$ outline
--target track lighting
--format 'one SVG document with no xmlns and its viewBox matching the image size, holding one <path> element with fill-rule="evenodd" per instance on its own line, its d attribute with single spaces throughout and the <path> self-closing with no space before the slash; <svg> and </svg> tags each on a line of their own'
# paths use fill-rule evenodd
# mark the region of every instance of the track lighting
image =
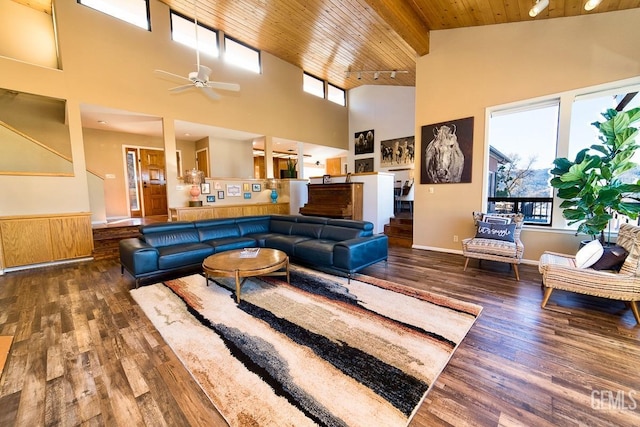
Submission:
<svg viewBox="0 0 640 427">
<path fill-rule="evenodd" d="M 378 80 L 382 77 L 384 77 L 384 74 L 389 74 L 390 78 L 395 79 L 398 73 L 407 74 L 409 73 L 409 71 L 403 70 L 365 70 L 353 71 L 347 70 L 349 71 L 345 71 L 345 78 L 348 78 L 355 74 L 358 80 L 362 79 L 363 75 L 368 73 L 373 75 L 373 80 Z"/>
<path fill-rule="evenodd" d="M 588 0 L 585 4 L 584 8 L 586 11 L 590 11 L 597 7 L 601 2 L 603 0 Z"/>
<path fill-rule="evenodd" d="M 537 0 L 535 4 L 531 9 L 528 14 L 532 17 L 535 17 L 546 8 L 547 8 L 549 4 L 549 0 Z"/>
<path fill-rule="evenodd" d="M 358 72 L 357 77 L 358 80 L 361 80 L 362 78 L 362 73 L 360 72 Z"/>
<path fill-rule="evenodd" d="M 379 72 L 377 70 L 374 74 L 374 80 L 378 80 L 379 76 Z"/>
<path fill-rule="evenodd" d="M 395 70 L 391 72 L 390 77 L 393 79 L 395 79 L 396 75 L 396 71 Z"/>
</svg>

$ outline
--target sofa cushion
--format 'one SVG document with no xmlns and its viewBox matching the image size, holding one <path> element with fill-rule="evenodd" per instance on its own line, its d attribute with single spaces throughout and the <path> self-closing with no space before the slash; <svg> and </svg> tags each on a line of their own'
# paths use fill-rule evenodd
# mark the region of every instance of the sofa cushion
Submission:
<svg viewBox="0 0 640 427">
<path fill-rule="evenodd" d="M 274 235 L 265 239 L 265 247 L 276 249 L 283 251 L 290 256 L 295 256 L 295 247 L 298 243 L 312 239 L 309 237 L 303 236 L 289 235 Z"/>
<path fill-rule="evenodd" d="M 308 223 L 294 223 L 291 228 L 291 235 L 304 236 L 316 239 L 320 237 L 320 234 L 324 226 L 324 225 L 320 224 Z"/>
<path fill-rule="evenodd" d="M 576 254 L 575 259 L 577 268 L 587 268 L 591 266 L 597 262 L 603 254 L 604 250 L 599 240 L 594 239 L 582 247 Z"/>
<path fill-rule="evenodd" d="M 475 238 L 492 239 L 510 242 L 515 242 L 515 232 L 516 224 L 514 223 L 505 224 L 485 222 L 479 221 L 476 235 Z"/>
<path fill-rule="evenodd" d="M 614 270 L 619 271 L 626 258 L 628 255 L 628 251 L 622 246 L 615 245 L 613 246 L 608 246 L 604 248 L 603 255 L 590 267 L 596 270 Z"/>
<path fill-rule="evenodd" d="M 473 238 L 463 240 L 468 252 L 476 252 L 485 254 L 489 254 L 508 257 L 517 257 L 517 248 L 516 243 L 512 242 L 498 240 L 494 239 Z"/>
<path fill-rule="evenodd" d="M 236 222 L 242 236 L 249 235 L 247 234 L 265 233 L 269 232 L 270 221 L 269 217 L 251 217 L 247 218 L 239 218 Z"/>
<path fill-rule="evenodd" d="M 335 219 L 330 219 L 327 224 L 330 225 L 341 227 L 351 228 L 360 230 L 358 235 L 362 237 L 373 236 L 373 223 L 366 221 L 353 220 Z"/>
<path fill-rule="evenodd" d="M 222 238 L 206 242 L 214 247 L 216 253 L 229 250 L 237 249 L 241 249 L 247 247 L 258 247 L 257 240 L 249 237 L 231 237 L 227 238 Z"/>
<path fill-rule="evenodd" d="M 294 222 L 288 221 L 276 220 L 272 219 L 270 222 L 270 230 L 272 233 L 276 233 L 280 234 L 287 235 L 291 234 L 291 229 Z"/>
<path fill-rule="evenodd" d="M 160 255 L 158 259 L 158 267 L 162 270 L 174 269 L 188 266 L 200 263 L 208 256 L 214 254 L 214 248 L 209 245 L 201 243 L 189 243 L 187 244 L 177 244 L 170 246 L 162 247 L 158 249 Z"/>
<path fill-rule="evenodd" d="M 193 227 L 188 230 L 181 230 L 160 232 L 156 232 L 148 234 L 144 234 L 141 238 L 150 245 L 157 248 L 170 246 L 191 243 L 199 243 L 200 241 L 197 231 Z"/>
<path fill-rule="evenodd" d="M 297 243 L 295 249 L 295 257 L 302 260 L 315 264 L 325 266 L 333 266 L 333 249 L 336 241 L 332 240 L 316 239 L 312 239 Z"/>
<path fill-rule="evenodd" d="M 346 240 L 358 237 L 362 237 L 363 230 L 356 228 L 343 227 L 341 226 L 328 225 L 323 228 L 320 237 L 321 239 L 337 241 Z"/>
<path fill-rule="evenodd" d="M 205 242 L 216 239 L 232 237 L 239 237 L 241 234 L 238 226 L 234 223 L 230 224 L 211 226 L 198 228 L 199 238 L 201 242 Z"/>
</svg>

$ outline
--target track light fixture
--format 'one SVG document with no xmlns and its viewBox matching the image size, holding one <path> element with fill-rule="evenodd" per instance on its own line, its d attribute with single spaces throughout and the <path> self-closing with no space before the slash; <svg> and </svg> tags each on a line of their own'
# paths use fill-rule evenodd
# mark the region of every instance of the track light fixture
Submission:
<svg viewBox="0 0 640 427">
<path fill-rule="evenodd" d="M 535 17 L 546 8 L 547 8 L 549 4 L 549 0 L 537 0 L 535 4 L 531 9 L 528 14 L 532 17 Z"/>
<path fill-rule="evenodd" d="M 589 0 L 585 3 L 584 8 L 586 11 L 590 11 L 597 7 L 601 2 L 603 0 Z"/>
<path fill-rule="evenodd" d="M 384 76 L 384 74 L 389 74 L 390 78 L 395 79 L 397 74 L 400 73 L 406 74 L 410 71 L 402 70 L 361 70 L 359 71 L 345 71 L 345 78 L 350 78 L 352 74 L 356 74 L 358 80 L 362 79 L 363 74 L 372 74 L 374 80 L 378 80 L 379 78 Z"/>
</svg>

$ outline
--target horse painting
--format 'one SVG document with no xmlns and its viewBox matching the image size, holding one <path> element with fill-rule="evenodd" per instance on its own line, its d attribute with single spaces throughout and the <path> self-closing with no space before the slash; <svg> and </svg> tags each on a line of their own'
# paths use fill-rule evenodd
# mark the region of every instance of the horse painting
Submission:
<svg viewBox="0 0 640 427">
<path fill-rule="evenodd" d="M 425 167 L 428 180 L 432 183 L 459 183 L 461 180 L 465 161 L 463 152 L 460 148 L 456 134 L 456 125 L 443 125 L 438 128 L 433 129 L 434 137 L 425 150 Z"/>
</svg>

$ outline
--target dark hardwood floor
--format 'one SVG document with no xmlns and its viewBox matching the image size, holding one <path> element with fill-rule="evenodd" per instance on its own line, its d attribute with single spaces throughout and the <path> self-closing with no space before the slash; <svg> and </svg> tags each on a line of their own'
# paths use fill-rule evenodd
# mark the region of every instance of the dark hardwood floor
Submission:
<svg viewBox="0 0 640 427">
<path fill-rule="evenodd" d="M 535 266 L 520 266 L 521 281 L 516 282 L 508 266 L 484 261 L 481 269 L 475 260 L 466 272 L 462 271 L 464 259 L 458 255 L 402 248 L 390 248 L 390 261 L 367 268 L 363 273 L 480 304 L 483 312 L 450 361 L 412 421 L 411 426 L 456 425 L 511 426 L 640 426 L 640 327 L 623 303 L 555 291 L 546 310 L 541 309 L 540 276 Z M 16 335 L 0 384 L 0 426 L 79 425 L 157 426 L 168 425 L 218 426 L 226 424 L 128 294 L 134 280 L 122 275 L 116 260 L 101 260 L 14 272 L 0 276 L 0 335 Z"/>
</svg>

